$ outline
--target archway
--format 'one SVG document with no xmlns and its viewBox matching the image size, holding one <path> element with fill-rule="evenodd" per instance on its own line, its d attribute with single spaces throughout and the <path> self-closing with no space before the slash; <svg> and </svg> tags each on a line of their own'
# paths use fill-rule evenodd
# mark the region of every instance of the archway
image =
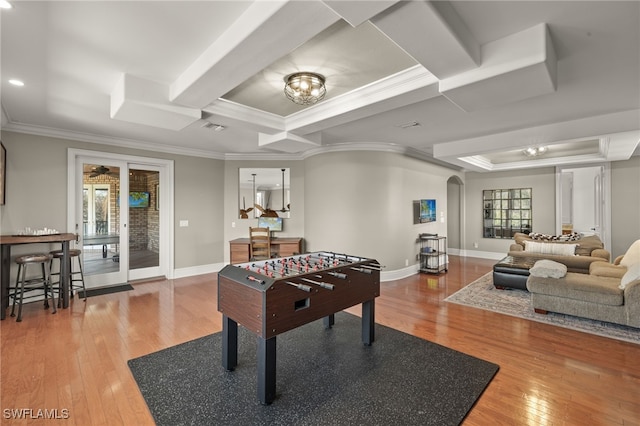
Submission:
<svg viewBox="0 0 640 426">
<path fill-rule="evenodd" d="M 463 248 L 463 186 L 464 184 L 460 177 L 453 175 L 447 181 L 447 237 L 448 253 L 455 255 L 460 255 Z"/>
</svg>

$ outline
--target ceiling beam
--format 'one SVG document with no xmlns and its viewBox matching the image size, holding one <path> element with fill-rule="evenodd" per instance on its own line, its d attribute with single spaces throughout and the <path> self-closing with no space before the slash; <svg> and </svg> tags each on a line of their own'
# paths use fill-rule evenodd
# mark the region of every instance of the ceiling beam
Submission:
<svg viewBox="0 0 640 426">
<path fill-rule="evenodd" d="M 448 77 L 477 67 L 480 63 L 480 46 L 470 32 L 466 25 L 448 2 L 434 2 L 421 0 L 402 2 L 388 9 L 371 19 L 372 23 L 434 75 L 440 79 Z"/>
<path fill-rule="evenodd" d="M 440 80 L 440 92 L 452 102 L 465 111 L 469 112 L 519 101 L 537 96 L 554 92 L 557 86 L 557 58 L 551 37 L 546 24 L 542 23 L 533 27 L 486 44 L 481 47 L 482 63 L 480 67 Z"/>
<path fill-rule="evenodd" d="M 200 109 L 190 108 L 174 104 L 169 101 L 169 86 L 123 73 L 111 94 L 110 117 L 114 119 L 171 130 L 178 131 L 183 129 L 201 118 L 202 113 Z"/>
<path fill-rule="evenodd" d="M 303 1 L 256 1 L 212 44 L 171 84 L 170 95 L 172 101 L 185 105 L 203 108 L 263 69 L 305 42 L 340 19 L 338 15 L 319 0 Z"/>
<path fill-rule="evenodd" d="M 353 27 L 356 27 L 376 15 L 398 2 L 400 0 L 372 0 L 368 1 L 362 0 L 323 0 L 323 2 L 340 16 Z"/>
</svg>

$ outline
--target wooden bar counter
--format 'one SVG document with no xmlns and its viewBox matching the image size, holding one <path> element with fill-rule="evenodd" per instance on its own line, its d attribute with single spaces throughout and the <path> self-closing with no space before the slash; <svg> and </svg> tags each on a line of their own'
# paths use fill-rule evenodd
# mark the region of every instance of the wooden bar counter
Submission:
<svg viewBox="0 0 640 426">
<path fill-rule="evenodd" d="M 62 304 L 63 308 L 68 308 L 69 304 L 69 264 L 69 242 L 77 239 L 76 234 L 70 233 L 63 233 L 61 234 L 39 235 L 30 236 L 6 235 L 0 235 L 1 257 L 2 264 L 0 282 L 0 319 L 5 319 L 6 315 L 6 309 L 9 304 L 9 296 L 11 257 L 11 246 L 16 245 L 41 243 L 62 243 L 63 257 L 61 264 Z"/>
</svg>

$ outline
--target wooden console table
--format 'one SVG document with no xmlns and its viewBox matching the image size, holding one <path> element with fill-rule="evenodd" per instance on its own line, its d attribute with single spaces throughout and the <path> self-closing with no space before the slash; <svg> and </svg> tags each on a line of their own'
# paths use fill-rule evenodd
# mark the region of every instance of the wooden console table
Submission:
<svg viewBox="0 0 640 426">
<path fill-rule="evenodd" d="M 303 238 L 299 237 L 277 237 L 271 239 L 271 250 L 274 255 L 278 257 L 289 257 L 294 255 L 303 253 Z M 230 264 L 244 263 L 249 261 L 250 253 L 250 243 L 249 238 L 240 238 L 230 241 Z"/>
</svg>

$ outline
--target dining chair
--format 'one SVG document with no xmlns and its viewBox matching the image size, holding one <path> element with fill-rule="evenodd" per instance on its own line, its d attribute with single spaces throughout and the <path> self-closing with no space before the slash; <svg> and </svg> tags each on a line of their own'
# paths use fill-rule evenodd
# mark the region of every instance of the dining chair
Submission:
<svg viewBox="0 0 640 426">
<path fill-rule="evenodd" d="M 269 228 L 253 227 L 249 227 L 250 243 L 250 260 L 263 260 L 271 258 L 271 241 Z"/>
</svg>

